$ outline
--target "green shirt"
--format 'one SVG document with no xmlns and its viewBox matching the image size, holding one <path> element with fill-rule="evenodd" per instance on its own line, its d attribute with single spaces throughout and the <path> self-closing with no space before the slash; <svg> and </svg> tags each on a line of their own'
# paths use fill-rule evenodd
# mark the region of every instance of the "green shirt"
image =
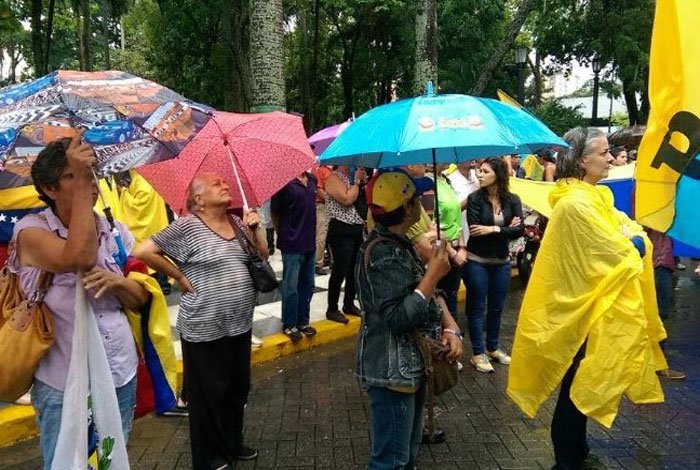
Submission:
<svg viewBox="0 0 700 470">
<path fill-rule="evenodd" d="M 461 209 L 460 202 L 454 190 L 444 177 L 438 177 L 437 182 L 438 204 L 440 219 L 440 229 L 445 235 L 450 242 L 454 242 L 458 240 L 462 232 L 461 219 Z"/>
</svg>

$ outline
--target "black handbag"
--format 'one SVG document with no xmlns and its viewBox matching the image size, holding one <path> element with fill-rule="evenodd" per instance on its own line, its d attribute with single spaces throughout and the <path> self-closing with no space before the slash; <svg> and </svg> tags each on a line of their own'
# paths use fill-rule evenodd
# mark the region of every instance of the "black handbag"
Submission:
<svg viewBox="0 0 700 470">
<path fill-rule="evenodd" d="M 267 260 L 263 258 L 257 249 L 256 246 L 246 233 L 233 218 L 228 218 L 243 249 L 249 256 L 249 261 L 247 266 L 253 282 L 255 289 L 260 292 L 267 293 L 279 288 L 279 282 L 273 269 Z"/>
</svg>

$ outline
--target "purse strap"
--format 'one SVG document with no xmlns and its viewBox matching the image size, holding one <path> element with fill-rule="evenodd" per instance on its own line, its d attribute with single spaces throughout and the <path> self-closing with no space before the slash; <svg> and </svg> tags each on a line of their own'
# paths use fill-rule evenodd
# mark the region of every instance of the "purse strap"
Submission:
<svg viewBox="0 0 700 470">
<path fill-rule="evenodd" d="M 259 251 L 245 231 L 239 225 L 235 220 L 232 215 L 228 215 L 228 219 L 240 244 L 241 244 L 243 251 L 251 257 L 258 256 L 260 255 Z"/>
</svg>

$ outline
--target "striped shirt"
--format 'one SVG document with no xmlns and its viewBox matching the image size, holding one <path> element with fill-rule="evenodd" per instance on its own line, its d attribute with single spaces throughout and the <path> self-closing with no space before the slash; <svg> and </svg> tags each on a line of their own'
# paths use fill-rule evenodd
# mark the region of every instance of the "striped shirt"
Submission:
<svg viewBox="0 0 700 470">
<path fill-rule="evenodd" d="M 256 302 L 256 292 L 247 267 L 249 257 L 243 250 L 237 238 L 225 239 L 212 230 L 195 215 L 188 215 L 177 220 L 168 227 L 154 236 L 152 240 L 166 255 L 172 259 L 192 285 L 196 294 L 186 293 L 182 295 L 176 327 L 183 339 L 192 342 L 214 341 L 223 337 L 240 335 L 252 329 L 253 312 Z"/>
</svg>

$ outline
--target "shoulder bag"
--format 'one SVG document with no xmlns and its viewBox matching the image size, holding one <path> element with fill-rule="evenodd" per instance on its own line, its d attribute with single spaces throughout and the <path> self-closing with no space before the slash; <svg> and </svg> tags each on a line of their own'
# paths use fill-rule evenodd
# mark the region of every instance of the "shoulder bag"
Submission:
<svg viewBox="0 0 700 470">
<path fill-rule="evenodd" d="M 246 233 L 231 216 L 229 220 L 240 243 L 244 252 L 249 255 L 248 269 L 253 281 L 254 286 L 257 291 L 265 293 L 273 291 L 279 287 L 279 282 L 274 271 L 268 261 L 264 259 L 257 249 L 255 244 Z"/>
<path fill-rule="evenodd" d="M 44 297 L 53 280 L 53 274 L 42 271 L 30 298 L 26 298 L 21 289 L 18 275 L 11 272 L 8 266 L 4 266 L 0 272 L 0 401 L 15 401 L 30 389 L 36 371 L 42 358 L 54 342 L 54 324 L 51 312 L 43 302 Z"/>
</svg>

